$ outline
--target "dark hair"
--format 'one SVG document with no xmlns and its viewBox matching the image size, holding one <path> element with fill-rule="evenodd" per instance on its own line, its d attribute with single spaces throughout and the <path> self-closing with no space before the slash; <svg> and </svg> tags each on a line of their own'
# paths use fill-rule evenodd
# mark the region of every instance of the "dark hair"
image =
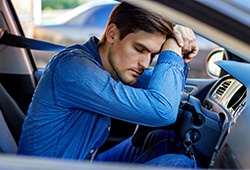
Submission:
<svg viewBox="0 0 250 170">
<path fill-rule="evenodd" d="M 120 38 L 121 40 L 125 37 L 130 33 L 133 33 L 142 30 L 149 33 L 154 33 L 159 32 L 168 37 L 172 37 L 173 35 L 173 23 L 171 20 L 156 13 L 145 10 L 134 6 L 124 2 L 121 3 L 115 7 L 110 16 L 108 21 L 108 25 L 112 23 L 114 23 L 120 31 Z"/>
</svg>

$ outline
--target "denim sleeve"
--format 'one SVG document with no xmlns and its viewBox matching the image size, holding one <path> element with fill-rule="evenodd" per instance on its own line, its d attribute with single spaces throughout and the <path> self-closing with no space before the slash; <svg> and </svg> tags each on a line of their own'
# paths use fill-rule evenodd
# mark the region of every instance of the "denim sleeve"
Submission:
<svg viewBox="0 0 250 170">
<path fill-rule="evenodd" d="M 158 61 L 149 79 L 147 88 L 137 88 L 125 85 L 121 81 L 116 81 L 111 77 L 109 73 L 105 71 L 87 56 L 87 54 L 79 50 L 73 50 L 65 56 L 61 58 L 55 67 L 53 74 L 53 81 L 52 85 L 54 90 L 54 103 L 65 109 L 82 109 L 134 123 L 149 126 L 166 126 L 175 122 L 177 116 L 180 99 L 180 94 L 183 87 L 185 78 L 184 73 L 184 63 L 182 58 L 176 53 L 172 51 L 165 51 L 160 54 Z"/>
<path fill-rule="evenodd" d="M 133 85 L 133 87 L 147 89 L 148 87 L 149 82 L 152 75 L 153 69 L 155 68 L 151 67 L 149 69 L 145 70 L 143 74 L 139 77 L 138 81 Z M 190 67 L 190 63 L 185 63 L 184 70 L 185 82 L 186 80 L 187 79 Z M 184 90 L 185 83 L 182 85 L 184 85 L 183 88 Z"/>
<path fill-rule="evenodd" d="M 133 85 L 133 87 L 145 89 L 149 88 L 148 87 L 149 82 L 153 72 L 153 67 L 148 68 L 150 69 L 145 70 L 143 74 L 139 77 L 138 81 Z"/>
</svg>

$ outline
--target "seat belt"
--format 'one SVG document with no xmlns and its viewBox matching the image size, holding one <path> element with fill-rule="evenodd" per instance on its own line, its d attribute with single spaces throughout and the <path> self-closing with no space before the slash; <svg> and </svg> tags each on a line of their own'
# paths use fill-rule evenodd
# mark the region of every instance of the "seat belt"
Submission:
<svg viewBox="0 0 250 170">
<path fill-rule="evenodd" d="M 43 41 L 33 39 L 24 37 L 25 36 L 19 36 L 12 34 L 8 33 L 7 30 L 2 30 L 4 29 L 0 28 L 0 44 L 16 47 L 18 47 L 22 48 L 35 50 L 50 51 L 59 51 L 65 48 L 65 46 L 55 44 Z"/>
</svg>

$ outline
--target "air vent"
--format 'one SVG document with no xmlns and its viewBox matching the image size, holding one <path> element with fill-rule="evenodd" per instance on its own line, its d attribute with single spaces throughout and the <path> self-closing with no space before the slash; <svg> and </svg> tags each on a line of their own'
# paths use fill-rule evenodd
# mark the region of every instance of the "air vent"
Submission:
<svg viewBox="0 0 250 170">
<path fill-rule="evenodd" d="M 213 96 L 216 100 L 219 100 L 223 95 L 226 90 L 230 85 L 232 81 L 233 80 L 225 80 L 225 81 L 221 83 L 215 92 Z"/>
<path fill-rule="evenodd" d="M 218 88 L 216 92 L 218 95 L 222 96 L 231 83 L 231 80 L 226 80 L 228 81 L 224 81 Z"/>
</svg>

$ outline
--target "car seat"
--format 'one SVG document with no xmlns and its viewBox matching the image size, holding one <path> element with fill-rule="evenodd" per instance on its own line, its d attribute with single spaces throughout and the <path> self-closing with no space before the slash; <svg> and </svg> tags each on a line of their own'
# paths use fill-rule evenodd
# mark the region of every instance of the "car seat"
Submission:
<svg viewBox="0 0 250 170">
<path fill-rule="evenodd" d="M 0 153 L 16 153 L 17 147 L 21 132 L 23 120 L 24 120 L 25 115 L 21 110 L 17 104 L 8 93 L 4 88 L 0 82 L 0 140 Z"/>
</svg>

